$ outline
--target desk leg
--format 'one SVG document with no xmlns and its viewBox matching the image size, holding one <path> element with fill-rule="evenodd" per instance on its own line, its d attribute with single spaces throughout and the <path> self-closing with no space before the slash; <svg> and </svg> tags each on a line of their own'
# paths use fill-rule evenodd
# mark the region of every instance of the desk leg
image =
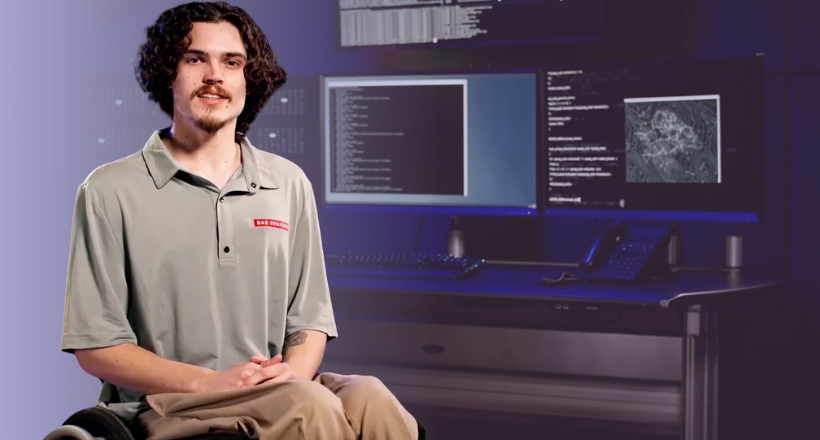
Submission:
<svg viewBox="0 0 820 440">
<path fill-rule="evenodd" d="M 683 381 L 683 440 L 716 440 L 718 431 L 718 347 L 717 312 L 707 307 L 696 305 L 689 307 L 686 313 L 685 330 Z"/>
</svg>

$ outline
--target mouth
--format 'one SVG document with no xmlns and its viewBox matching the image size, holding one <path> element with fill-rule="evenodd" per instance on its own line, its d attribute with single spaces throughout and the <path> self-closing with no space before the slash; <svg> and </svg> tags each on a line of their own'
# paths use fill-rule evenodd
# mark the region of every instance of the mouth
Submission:
<svg viewBox="0 0 820 440">
<path fill-rule="evenodd" d="M 213 89 L 207 89 L 194 96 L 208 103 L 218 103 L 223 101 L 229 99 L 228 95 L 220 90 L 211 88 Z"/>
<path fill-rule="evenodd" d="M 227 99 L 227 97 L 222 95 L 214 94 L 201 94 L 196 96 L 199 98 L 216 100 L 219 99 Z"/>
<path fill-rule="evenodd" d="M 197 95 L 198 101 L 210 107 L 211 106 L 218 107 L 224 105 L 228 99 L 225 95 L 210 93 L 205 93 Z"/>
</svg>

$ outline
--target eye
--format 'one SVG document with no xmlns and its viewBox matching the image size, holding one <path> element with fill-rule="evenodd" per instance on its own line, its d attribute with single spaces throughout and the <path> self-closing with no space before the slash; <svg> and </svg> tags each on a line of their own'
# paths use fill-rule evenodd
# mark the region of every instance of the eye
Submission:
<svg viewBox="0 0 820 440">
<path fill-rule="evenodd" d="M 196 57 L 192 57 L 188 59 L 187 62 L 190 63 L 198 62 L 199 60 L 200 59 Z"/>
<path fill-rule="evenodd" d="M 234 67 L 238 67 L 241 65 L 240 62 L 239 62 L 235 60 L 229 60 L 228 63 L 229 66 Z"/>
</svg>

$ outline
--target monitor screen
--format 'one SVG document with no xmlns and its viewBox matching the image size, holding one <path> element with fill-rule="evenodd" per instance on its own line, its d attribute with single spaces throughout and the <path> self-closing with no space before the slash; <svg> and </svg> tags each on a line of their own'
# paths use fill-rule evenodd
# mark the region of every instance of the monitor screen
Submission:
<svg viewBox="0 0 820 440">
<path fill-rule="evenodd" d="M 548 69 L 543 72 L 545 105 L 544 120 L 546 141 L 544 193 L 546 215 L 573 215 L 628 218 L 652 218 L 677 220 L 758 221 L 764 210 L 763 56 L 744 58 L 655 62 Z"/>
<path fill-rule="evenodd" d="M 324 202 L 330 208 L 362 208 L 455 214 L 518 215 L 537 215 L 537 121 L 537 71 L 453 74 L 322 77 L 323 154 Z"/>
<path fill-rule="evenodd" d="M 338 47 L 346 48 L 392 45 L 425 45 L 452 46 L 536 43 L 543 42 L 598 40 L 603 36 L 603 0 L 574 0 L 570 1 L 554 0 L 486 0 L 338 0 Z"/>
</svg>

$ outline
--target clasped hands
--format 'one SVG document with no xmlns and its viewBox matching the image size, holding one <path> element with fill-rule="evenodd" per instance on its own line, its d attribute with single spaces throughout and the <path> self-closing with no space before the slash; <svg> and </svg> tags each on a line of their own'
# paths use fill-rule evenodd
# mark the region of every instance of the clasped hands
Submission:
<svg viewBox="0 0 820 440">
<path fill-rule="evenodd" d="M 250 362 L 237 364 L 225 370 L 208 375 L 201 388 L 203 392 L 210 392 L 231 390 L 251 387 L 262 384 L 272 384 L 284 382 L 296 376 L 288 364 L 282 361 L 282 355 L 278 354 L 270 359 L 258 354 L 251 356 Z"/>
</svg>

